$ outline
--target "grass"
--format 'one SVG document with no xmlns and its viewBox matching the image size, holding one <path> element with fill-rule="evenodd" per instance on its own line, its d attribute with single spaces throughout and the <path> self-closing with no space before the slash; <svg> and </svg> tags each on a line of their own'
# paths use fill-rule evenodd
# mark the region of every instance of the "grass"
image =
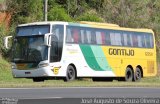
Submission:
<svg viewBox="0 0 160 104">
<path fill-rule="evenodd" d="M 24 88 L 35 87 L 33 88 L 42 87 L 160 87 L 160 83 L 159 83 L 160 81 L 159 80 L 154 82 L 153 81 L 158 78 L 151 78 L 148 82 L 147 80 L 149 79 L 144 79 L 140 82 L 120 82 L 116 81 L 110 82 L 94 82 L 90 80 L 78 80 L 70 82 L 64 82 L 61 80 L 49 80 L 44 82 L 40 82 L 36 83 L 32 82 L 32 80 L 22 79 L 14 79 L 14 81 L 1 81 L 0 83 L 0 87 L 2 88 L 6 87 L 13 88 L 19 87 Z M 160 79 L 159 77 L 158 79 Z"/>
<path fill-rule="evenodd" d="M 40 87 L 160 87 L 160 78 L 159 76 L 147 78 L 143 78 L 140 82 L 119 82 L 115 80 L 112 82 L 94 82 L 90 79 L 88 78 L 81 80 L 77 80 L 69 82 L 64 82 L 61 80 L 48 80 L 44 82 L 41 82 L 35 83 L 30 79 L 20 78 L 14 78 L 12 77 L 11 68 L 10 64 L 6 61 L 0 57 L 0 87 L 3 88 L 14 88 L 19 87 L 23 88 L 33 87 L 35 88 Z"/>
</svg>

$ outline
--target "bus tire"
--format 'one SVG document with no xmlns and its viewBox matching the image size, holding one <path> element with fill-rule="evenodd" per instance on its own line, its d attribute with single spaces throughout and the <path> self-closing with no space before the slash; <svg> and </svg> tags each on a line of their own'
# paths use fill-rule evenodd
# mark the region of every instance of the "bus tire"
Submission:
<svg viewBox="0 0 160 104">
<path fill-rule="evenodd" d="M 75 70 L 73 66 L 69 65 L 67 68 L 66 77 L 64 79 L 65 82 L 71 81 L 75 80 L 76 74 Z"/>
<path fill-rule="evenodd" d="M 126 70 L 125 76 L 125 80 L 126 82 L 130 82 L 133 81 L 133 76 L 134 74 L 131 68 L 129 67 L 127 67 Z"/>
<path fill-rule="evenodd" d="M 33 82 L 44 82 L 44 79 L 42 78 L 33 78 Z"/>
<path fill-rule="evenodd" d="M 137 67 L 134 75 L 134 81 L 140 81 L 142 77 L 142 73 L 140 69 L 140 68 Z"/>
</svg>

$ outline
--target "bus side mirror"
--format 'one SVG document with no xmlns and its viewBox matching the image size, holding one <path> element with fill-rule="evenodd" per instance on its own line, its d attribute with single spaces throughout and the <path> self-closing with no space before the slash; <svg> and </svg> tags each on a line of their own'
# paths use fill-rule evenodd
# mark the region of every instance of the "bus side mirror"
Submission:
<svg viewBox="0 0 160 104">
<path fill-rule="evenodd" d="M 44 39 L 44 45 L 49 46 L 51 46 L 51 34 L 45 34 Z"/>
<path fill-rule="evenodd" d="M 9 41 L 8 42 L 9 38 L 12 38 L 12 36 L 7 36 L 5 37 L 4 38 L 4 45 L 6 49 L 9 49 L 9 45 L 8 47 Z"/>
</svg>

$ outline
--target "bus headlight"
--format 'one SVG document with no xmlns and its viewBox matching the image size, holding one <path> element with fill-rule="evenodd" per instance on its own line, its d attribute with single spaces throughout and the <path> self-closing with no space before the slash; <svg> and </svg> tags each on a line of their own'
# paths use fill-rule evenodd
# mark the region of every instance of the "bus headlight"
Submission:
<svg viewBox="0 0 160 104">
<path fill-rule="evenodd" d="M 41 63 L 40 65 L 39 63 L 39 68 L 44 67 L 46 67 L 50 65 L 47 63 Z"/>
<path fill-rule="evenodd" d="M 17 69 L 17 66 L 14 64 L 12 64 L 11 67 L 13 69 Z"/>
</svg>

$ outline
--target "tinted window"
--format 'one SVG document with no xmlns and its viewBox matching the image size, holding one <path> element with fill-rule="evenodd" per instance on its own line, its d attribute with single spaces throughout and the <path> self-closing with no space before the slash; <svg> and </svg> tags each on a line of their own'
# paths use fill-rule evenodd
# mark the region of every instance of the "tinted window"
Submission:
<svg viewBox="0 0 160 104">
<path fill-rule="evenodd" d="M 151 34 L 139 32 L 120 31 L 116 30 L 103 29 L 93 28 L 83 27 L 71 26 L 67 26 L 67 29 L 66 34 L 67 32 L 66 38 L 66 42 L 69 43 L 87 44 L 104 45 L 122 46 L 131 47 L 149 48 L 152 48 L 153 46 L 153 36 Z"/>
<path fill-rule="evenodd" d="M 106 41 L 106 45 L 111 45 L 110 32 L 108 31 L 106 31 L 105 37 Z"/>
<path fill-rule="evenodd" d="M 143 40 L 142 42 L 143 38 L 143 34 L 137 34 L 138 43 L 138 47 L 144 47 Z"/>
<path fill-rule="evenodd" d="M 52 27 L 52 31 L 53 35 L 51 35 L 51 43 L 50 58 L 50 62 L 55 62 L 60 61 L 60 60 L 62 56 L 63 42 L 64 30 L 64 26 L 60 25 L 53 25 Z"/>
<path fill-rule="evenodd" d="M 33 25 L 31 26 L 26 26 L 18 27 L 17 30 L 17 36 L 22 36 L 35 35 L 43 35 L 50 32 L 49 29 L 50 31 L 50 26 L 48 25 Z"/>
<path fill-rule="evenodd" d="M 146 42 L 147 48 L 152 48 L 153 46 L 153 36 L 150 34 L 146 34 Z"/>
<path fill-rule="evenodd" d="M 111 45 L 122 46 L 122 42 L 121 44 L 122 40 L 121 42 L 121 36 L 120 32 L 112 31 L 110 33 Z"/>
</svg>

